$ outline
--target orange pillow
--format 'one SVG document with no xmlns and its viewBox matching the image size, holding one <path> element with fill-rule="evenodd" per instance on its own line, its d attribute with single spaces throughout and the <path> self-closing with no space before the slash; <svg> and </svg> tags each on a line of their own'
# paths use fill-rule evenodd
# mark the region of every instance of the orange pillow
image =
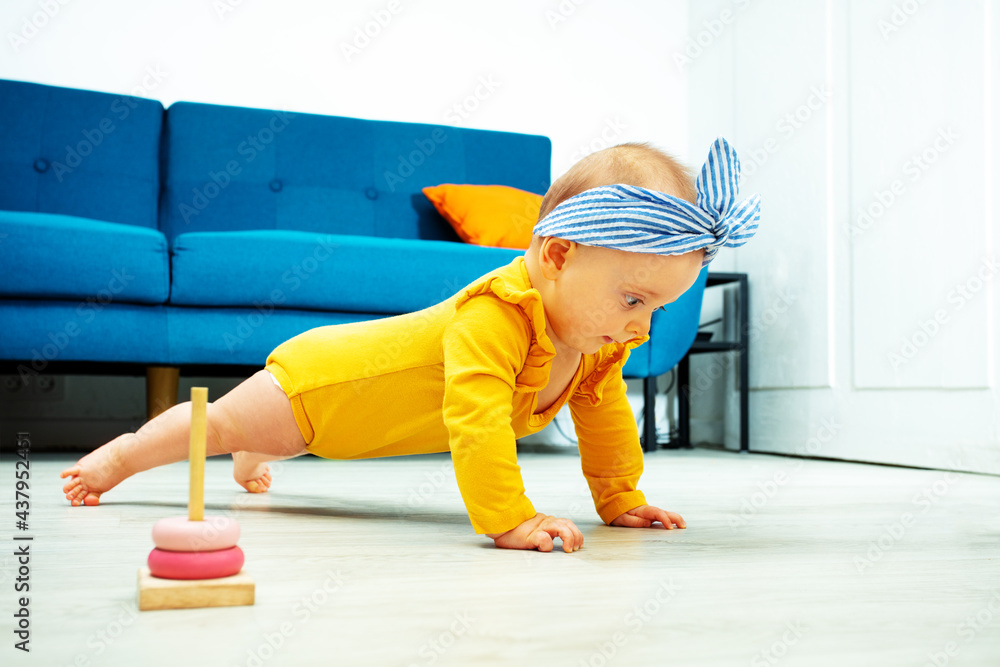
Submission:
<svg viewBox="0 0 1000 667">
<path fill-rule="evenodd" d="M 443 184 L 438 186 L 422 188 L 423 193 L 463 240 L 472 244 L 520 249 L 528 249 L 532 236 L 532 230 L 537 220 L 542 200 L 541 195 L 502 185 L 467 185 Z"/>
</svg>

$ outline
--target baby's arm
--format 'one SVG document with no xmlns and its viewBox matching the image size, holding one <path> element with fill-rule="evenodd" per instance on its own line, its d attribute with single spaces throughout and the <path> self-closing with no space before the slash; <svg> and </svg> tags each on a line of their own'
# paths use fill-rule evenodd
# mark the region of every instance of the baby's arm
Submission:
<svg viewBox="0 0 1000 667">
<path fill-rule="evenodd" d="M 636 488 L 643 469 L 643 457 L 636 422 L 626 395 L 626 385 L 619 372 L 615 377 L 609 378 L 602 390 L 599 405 L 593 405 L 590 396 L 578 392 L 569 402 L 578 437 L 582 468 L 592 494 L 598 514 L 607 525 L 631 527 L 648 527 L 660 521 L 665 528 L 672 528 L 675 523 L 682 528 L 687 526 L 680 515 L 646 504 L 645 495 Z"/>
<path fill-rule="evenodd" d="M 582 535 L 572 522 L 537 513 L 525 493 L 519 467 L 516 462 L 516 442 L 510 420 L 516 377 L 523 363 L 531 336 L 527 323 L 519 313 L 507 313 L 502 309 L 515 307 L 487 296 L 471 298 L 460 306 L 445 330 L 443 341 L 445 386 L 443 417 L 447 428 L 457 482 L 475 531 L 493 538 L 497 546 L 506 548 L 551 550 L 553 537 L 561 537 L 564 550 L 570 551 L 582 544 Z"/>
</svg>

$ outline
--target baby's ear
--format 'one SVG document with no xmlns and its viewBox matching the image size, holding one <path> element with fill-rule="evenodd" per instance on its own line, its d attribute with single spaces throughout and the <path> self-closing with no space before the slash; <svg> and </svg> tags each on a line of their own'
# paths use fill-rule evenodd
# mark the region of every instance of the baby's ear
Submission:
<svg viewBox="0 0 1000 667">
<path fill-rule="evenodd" d="M 550 280 L 554 280 L 564 270 L 566 263 L 576 252 L 578 246 L 575 242 L 555 237 L 546 237 L 542 241 L 539 251 L 539 262 L 544 276 Z"/>
</svg>

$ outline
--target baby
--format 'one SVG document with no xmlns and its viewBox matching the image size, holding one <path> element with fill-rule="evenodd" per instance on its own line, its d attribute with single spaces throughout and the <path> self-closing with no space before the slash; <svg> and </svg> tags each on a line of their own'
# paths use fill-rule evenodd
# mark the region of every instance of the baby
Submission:
<svg viewBox="0 0 1000 667">
<path fill-rule="evenodd" d="M 735 205 L 740 166 L 735 153 L 721 137 L 715 142 L 694 188 L 689 172 L 669 156 L 644 144 L 624 144 L 589 155 L 555 182 L 544 197 L 532 240 L 524 255 L 474 281 L 446 301 L 417 312 L 366 322 L 319 327 L 287 340 L 271 352 L 264 368 L 208 406 L 207 455 L 233 454 L 235 480 L 249 492 L 266 492 L 272 483 L 267 462 L 310 453 L 331 459 L 353 459 L 451 451 L 458 486 L 475 532 L 491 537 L 499 548 L 551 550 L 558 536 L 566 553 L 581 548 L 584 536 L 572 521 L 537 512 L 526 495 L 516 458 L 515 439 L 543 429 L 567 403 L 575 423 L 583 472 L 602 521 L 614 526 L 686 528 L 682 516 L 648 504 L 637 486 L 643 463 L 636 421 L 628 401 L 622 369 L 631 348 L 646 342 L 653 312 L 681 296 L 722 246 L 741 246 L 755 232 L 759 215 L 759 196 Z M 100 496 L 134 473 L 187 458 L 190 404 L 182 403 L 87 455 L 62 473 L 66 498 L 74 505 L 98 505 Z"/>
</svg>

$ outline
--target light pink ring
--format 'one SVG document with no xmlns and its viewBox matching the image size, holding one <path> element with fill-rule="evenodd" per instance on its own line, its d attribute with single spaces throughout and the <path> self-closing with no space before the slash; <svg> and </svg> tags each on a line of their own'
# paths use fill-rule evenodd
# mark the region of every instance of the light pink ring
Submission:
<svg viewBox="0 0 1000 667">
<path fill-rule="evenodd" d="M 238 522 L 230 518 L 219 516 L 206 516 L 204 521 L 189 521 L 186 516 L 163 518 L 154 524 L 152 534 L 155 545 L 160 549 L 171 551 L 195 552 L 202 551 L 215 551 L 236 546 L 240 535 L 240 528 Z"/>
</svg>

